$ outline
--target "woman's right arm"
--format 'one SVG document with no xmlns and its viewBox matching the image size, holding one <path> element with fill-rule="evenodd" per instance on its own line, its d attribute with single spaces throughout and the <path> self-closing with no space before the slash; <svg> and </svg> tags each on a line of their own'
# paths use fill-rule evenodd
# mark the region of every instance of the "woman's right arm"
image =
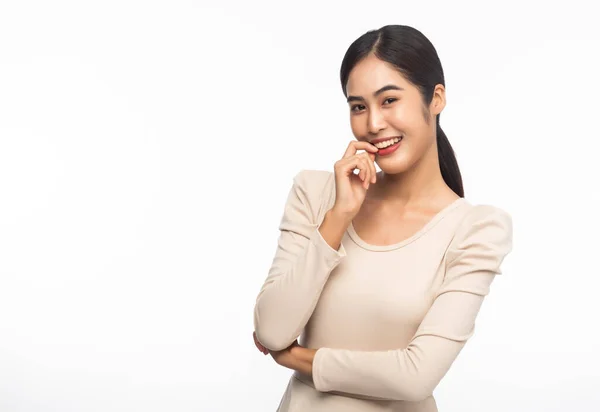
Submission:
<svg viewBox="0 0 600 412">
<path fill-rule="evenodd" d="M 268 275 L 258 296 L 254 312 L 254 325 L 258 341 L 268 349 L 276 351 L 285 349 L 298 338 L 312 314 L 330 274 L 346 254 L 341 241 L 344 233 L 361 206 L 370 184 L 376 182 L 375 154 L 379 149 L 365 141 L 351 141 L 342 158 L 336 162 L 333 173 L 305 170 L 297 174 L 289 194 L 280 226 L 280 234 L 277 251 Z M 335 189 L 335 201 L 320 223 L 321 210 L 329 204 L 329 197 Z M 355 169 L 359 170 L 358 176 L 353 173 Z"/>
<path fill-rule="evenodd" d="M 304 170 L 296 175 L 286 203 L 282 219 L 279 227 L 280 231 L 276 253 L 267 277 L 258 295 L 254 311 L 254 325 L 257 338 L 266 348 L 275 351 L 285 349 L 298 338 L 313 312 L 325 284 L 331 272 L 340 262 L 345 255 L 341 240 L 349 222 L 343 213 L 338 213 L 334 210 L 327 211 L 322 222 L 318 222 L 318 216 L 327 188 L 331 188 L 333 175 L 327 172 Z"/>
</svg>

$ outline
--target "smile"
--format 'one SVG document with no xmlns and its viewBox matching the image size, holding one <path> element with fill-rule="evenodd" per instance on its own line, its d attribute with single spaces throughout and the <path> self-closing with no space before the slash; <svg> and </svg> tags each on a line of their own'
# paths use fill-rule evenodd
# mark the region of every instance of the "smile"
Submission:
<svg viewBox="0 0 600 412">
<path fill-rule="evenodd" d="M 401 137 L 395 137 L 388 140 L 376 143 L 373 145 L 375 146 L 379 149 L 383 149 L 387 147 L 397 143 L 401 140 L 403 136 L 399 136 Z"/>
<path fill-rule="evenodd" d="M 402 139 L 403 141 L 403 136 L 395 137 L 385 141 L 374 144 L 379 150 L 376 154 L 379 157 L 385 156 L 389 155 L 397 150 L 400 146 Z"/>
</svg>

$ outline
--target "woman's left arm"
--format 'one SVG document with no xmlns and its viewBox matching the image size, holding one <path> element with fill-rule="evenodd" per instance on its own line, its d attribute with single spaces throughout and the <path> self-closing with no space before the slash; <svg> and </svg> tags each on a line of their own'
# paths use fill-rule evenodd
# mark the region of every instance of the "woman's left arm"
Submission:
<svg viewBox="0 0 600 412">
<path fill-rule="evenodd" d="M 306 367 L 302 372 L 312 374 L 316 389 L 323 392 L 336 391 L 393 400 L 419 401 L 430 396 L 473 333 L 476 316 L 495 276 L 501 273 L 500 266 L 504 258 L 512 250 L 512 220 L 509 214 L 498 208 L 487 205 L 473 206 L 464 220 L 447 252 L 446 276 L 434 301 L 411 341 L 405 349 L 371 352 L 324 348 L 314 351 L 307 349 L 296 351 L 301 356 L 312 361 L 310 369 Z M 302 363 L 296 360 L 297 366 L 306 365 Z"/>
</svg>

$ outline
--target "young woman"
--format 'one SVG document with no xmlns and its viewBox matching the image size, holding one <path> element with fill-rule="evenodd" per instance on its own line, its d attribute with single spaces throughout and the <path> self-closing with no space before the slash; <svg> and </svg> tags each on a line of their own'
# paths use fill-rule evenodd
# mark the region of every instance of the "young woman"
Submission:
<svg viewBox="0 0 600 412">
<path fill-rule="evenodd" d="M 446 103 L 444 73 L 435 48 L 423 34 L 412 27 L 392 25 L 365 34 L 350 45 L 341 65 L 341 85 L 349 105 L 351 128 L 356 139 L 349 144 L 342 158 L 335 163 L 334 171 L 302 170 L 295 176 L 282 217 L 278 245 L 270 271 L 258 296 L 254 312 L 255 344 L 266 353 L 270 353 L 276 362 L 294 371 L 278 410 L 288 412 L 438 411 L 432 393 L 474 331 L 475 318 L 495 276 L 501 273 L 500 264 L 512 248 L 512 218 L 506 211 L 491 205 L 473 205 L 464 198 L 461 175 L 452 149 L 438 121 Z M 382 170 L 377 174 L 374 163 Z"/>
</svg>

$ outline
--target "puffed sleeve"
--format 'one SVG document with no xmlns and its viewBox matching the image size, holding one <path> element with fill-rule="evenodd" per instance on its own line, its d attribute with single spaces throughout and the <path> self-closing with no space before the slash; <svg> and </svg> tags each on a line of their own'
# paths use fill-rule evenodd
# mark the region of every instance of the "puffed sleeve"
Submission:
<svg viewBox="0 0 600 412">
<path fill-rule="evenodd" d="M 334 177 L 333 173 L 316 170 L 303 170 L 296 175 L 288 196 L 279 228 L 280 232 L 276 253 L 266 279 L 257 297 L 254 312 L 254 326 L 258 340 L 267 348 L 273 350 L 282 350 L 294 342 L 300 335 L 313 312 L 329 275 L 346 254 L 343 245 L 336 251 L 323 239 L 318 229 L 325 211 L 324 207 L 329 199 Z"/>
<path fill-rule="evenodd" d="M 317 350 L 313 363 L 313 378 L 316 389 L 323 392 L 336 391 L 392 400 L 418 401 L 431 396 L 434 390 L 473 333 L 477 314 L 495 276 L 501 274 L 501 263 L 512 248 L 512 220 L 510 215 L 502 209 L 489 205 L 477 205 L 467 212 L 446 252 L 446 274 L 432 305 L 407 347 L 395 350 L 370 352 L 323 348 Z"/>
</svg>

